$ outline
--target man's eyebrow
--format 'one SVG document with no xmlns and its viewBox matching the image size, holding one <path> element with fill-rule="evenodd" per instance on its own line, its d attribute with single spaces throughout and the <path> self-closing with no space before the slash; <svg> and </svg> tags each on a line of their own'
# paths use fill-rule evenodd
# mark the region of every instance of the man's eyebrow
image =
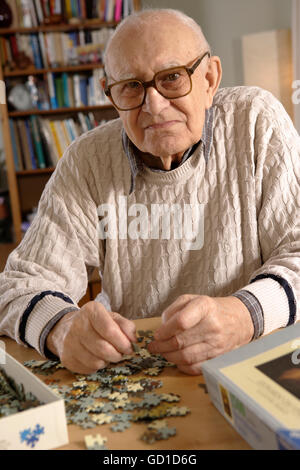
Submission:
<svg viewBox="0 0 300 470">
<path fill-rule="evenodd" d="M 114 82 L 118 82 L 124 80 L 139 80 L 143 81 L 143 79 L 139 77 L 135 74 L 129 72 L 127 73 L 122 73 L 121 71 L 120 75 L 123 77 L 117 79 L 117 78 L 112 77 L 111 75 L 107 77 L 109 81 L 111 80 Z M 153 73 L 153 77 L 156 73 L 166 70 L 170 68 L 183 66 L 187 65 L 178 61 L 174 61 L 165 64 L 158 68 L 156 72 Z"/>
</svg>

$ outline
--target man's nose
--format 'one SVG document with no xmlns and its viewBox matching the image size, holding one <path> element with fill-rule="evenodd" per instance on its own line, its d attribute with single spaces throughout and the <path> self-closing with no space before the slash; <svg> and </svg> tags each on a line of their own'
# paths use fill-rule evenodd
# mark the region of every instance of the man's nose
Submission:
<svg viewBox="0 0 300 470">
<path fill-rule="evenodd" d="M 167 107 L 170 105 L 170 101 L 166 98 L 163 97 L 154 87 L 150 86 L 150 87 L 146 89 L 146 95 L 144 103 L 142 109 L 145 112 L 147 112 L 153 115 L 157 115 Z"/>
</svg>

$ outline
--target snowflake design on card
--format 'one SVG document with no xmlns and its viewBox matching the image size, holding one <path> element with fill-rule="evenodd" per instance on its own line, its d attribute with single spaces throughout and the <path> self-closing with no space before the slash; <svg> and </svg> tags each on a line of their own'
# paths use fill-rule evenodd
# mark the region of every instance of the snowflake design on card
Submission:
<svg viewBox="0 0 300 470">
<path fill-rule="evenodd" d="M 36 444 L 37 444 L 39 440 L 41 435 L 45 433 L 44 427 L 43 427 L 38 424 L 37 423 L 35 427 L 33 430 L 30 428 L 25 429 L 22 431 L 20 431 L 20 438 L 21 442 L 25 442 L 26 444 L 32 448 L 34 448 Z"/>
</svg>

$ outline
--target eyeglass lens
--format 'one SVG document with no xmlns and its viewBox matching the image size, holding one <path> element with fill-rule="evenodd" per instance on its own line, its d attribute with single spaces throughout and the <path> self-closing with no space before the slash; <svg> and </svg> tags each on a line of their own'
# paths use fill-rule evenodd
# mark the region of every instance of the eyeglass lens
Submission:
<svg viewBox="0 0 300 470">
<path fill-rule="evenodd" d="M 163 96 L 167 98 L 178 98 L 188 94 L 191 90 L 191 81 L 190 76 L 184 67 L 177 67 L 179 68 L 174 68 L 157 73 L 154 78 L 157 91 Z M 111 95 L 113 100 L 117 106 L 123 109 L 128 109 L 136 107 L 142 104 L 146 91 L 142 83 L 136 80 L 129 80 L 117 84 L 111 87 Z"/>
</svg>

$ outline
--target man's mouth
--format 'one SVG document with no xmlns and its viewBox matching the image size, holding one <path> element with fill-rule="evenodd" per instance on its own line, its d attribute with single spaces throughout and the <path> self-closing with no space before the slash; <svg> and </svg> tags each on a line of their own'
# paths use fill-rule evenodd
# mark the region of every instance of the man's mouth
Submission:
<svg viewBox="0 0 300 470">
<path fill-rule="evenodd" d="M 180 121 L 172 120 L 170 121 L 166 121 L 158 123 L 154 123 L 146 126 L 145 129 L 147 130 L 151 130 L 164 129 L 170 127 L 179 122 Z"/>
</svg>

